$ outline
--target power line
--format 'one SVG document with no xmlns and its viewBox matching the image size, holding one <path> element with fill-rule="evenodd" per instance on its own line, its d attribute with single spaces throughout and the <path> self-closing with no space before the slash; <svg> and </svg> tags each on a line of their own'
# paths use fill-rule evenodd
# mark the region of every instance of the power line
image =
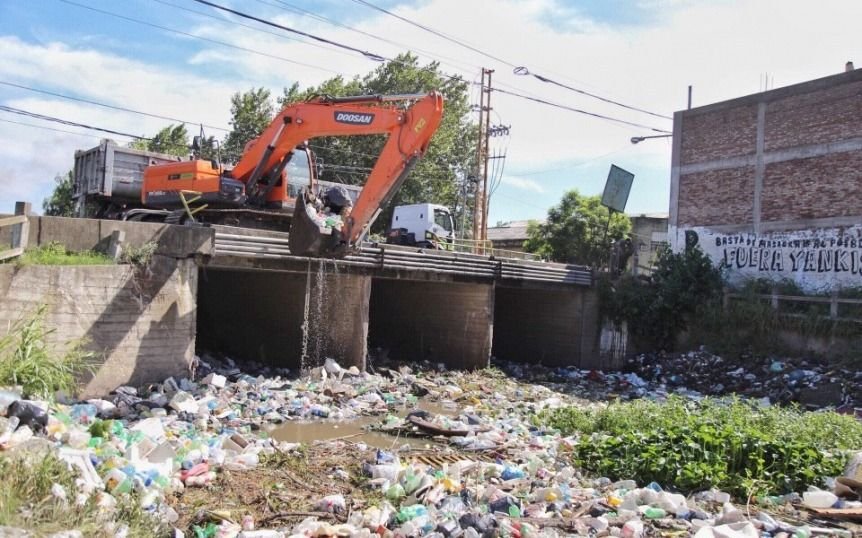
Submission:
<svg viewBox="0 0 862 538">
<path fill-rule="evenodd" d="M 65 3 L 117 18 L 167 31 L 255 54 L 341 75 L 342 73 L 258 51 L 203 37 L 132 18 L 108 11 L 77 3 L 70 0 L 58 0 Z M 357 52 L 369 58 L 381 61 L 392 61 L 403 65 L 403 62 L 365 51 L 280 25 L 251 15 L 204 0 L 192 0 L 203 4 L 246 18 L 287 31 L 308 36 L 319 41 Z M 539 103 L 580 113 L 628 125 L 664 133 L 670 133 L 670 131 L 655 128 L 573 108 L 553 103 L 540 98 L 531 97 L 522 93 L 493 88 L 492 90 Z M 439 73 L 444 77 L 461 82 L 462 77 Z"/>
<path fill-rule="evenodd" d="M 0 85 L 3 85 L 33 92 L 52 96 L 84 103 L 107 108 L 120 111 L 132 113 L 169 121 L 197 125 L 202 125 L 206 128 L 228 132 L 231 130 L 225 128 L 193 122 L 171 117 L 141 111 L 81 98 L 71 96 L 31 87 L 0 80 Z"/>
<path fill-rule="evenodd" d="M 387 61 L 385 57 L 344 44 L 315 35 L 288 27 L 248 14 L 205 0 L 193 0 L 193 1 L 251 20 L 289 32 L 304 36 L 317 41 L 335 46 L 340 48 L 358 53 L 369 59 L 380 62 Z"/>
<path fill-rule="evenodd" d="M 6 119 L 0 118 L 0 122 L 2 122 L 24 126 L 34 128 L 63 133 L 85 137 L 99 139 L 103 137 L 91 134 L 77 132 L 58 129 L 40 125 L 33 124 Z"/>
<path fill-rule="evenodd" d="M 369 2 L 365 0 L 353 0 L 354 2 L 386 14 L 432 34 L 471 50 L 489 58 L 514 68 L 517 66 L 500 58 L 485 52 L 456 38 L 447 35 L 439 31 L 392 12 Z"/>
<path fill-rule="evenodd" d="M 316 20 L 366 36 L 387 44 L 420 52 L 431 58 L 438 57 L 449 61 L 466 65 L 472 70 L 479 69 L 479 66 L 474 65 L 412 46 L 385 38 L 342 23 L 292 4 L 283 0 L 274 0 L 278 4 L 273 4 L 265 0 L 255 0 L 258 2 L 270 6 L 279 8 L 288 11 L 309 16 Z M 457 68 L 455 65 L 449 64 Z"/>
<path fill-rule="evenodd" d="M 388 15 L 437 36 L 513 68 L 513 73 L 517 75 L 530 75 L 543 82 L 552 84 L 618 106 L 668 120 L 673 119 L 668 116 L 659 114 L 629 105 L 576 88 L 535 73 L 531 73 L 527 67 L 518 66 L 508 61 L 479 49 L 454 37 L 375 5 L 366 0 L 353 0 L 354 2 L 368 7 Z"/>
<path fill-rule="evenodd" d="M 527 67 L 520 66 L 512 70 L 515 75 L 528 76 L 532 76 L 538 80 L 558 86 L 580 94 L 584 95 L 627 109 L 640 112 L 660 118 L 664 119 L 673 120 L 670 116 L 659 114 L 640 108 L 629 105 L 582 90 L 559 82 L 535 73 L 530 72 Z"/>
<path fill-rule="evenodd" d="M 309 42 L 301 39 L 295 38 L 246 24 L 234 21 L 229 21 L 225 18 L 201 11 L 194 10 L 183 6 L 178 5 L 162 0 L 153 0 L 158 3 L 211 19 L 215 20 L 219 22 L 241 27 L 260 33 L 267 34 L 294 42 L 314 47 L 324 50 L 341 54 L 352 55 L 350 52 L 332 48 L 316 43 Z"/>
<path fill-rule="evenodd" d="M 510 91 L 497 88 L 491 88 L 493 91 L 517 97 L 538 103 L 573 112 L 590 116 L 609 121 L 662 133 L 670 134 L 671 132 L 666 130 L 648 126 L 592 112 L 587 111 L 569 106 L 551 102 L 544 99 L 529 96 L 515 92 Z"/>
<path fill-rule="evenodd" d="M 131 134 L 75 122 L 51 116 L 48 116 L 4 105 L 0 105 L 0 111 L 4 111 L 20 115 L 63 124 L 107 133 L 116 135 L 129 137 L 141 140 L 151 140 L 148 138 Z"/>
<path fill-rule="evenodd" d="M 337 74 L 342 74 L 336 71 L 306 63 L 300 62 L 279 56 L 256 50 L 197 35 L 126 16 L 109 11 L 77 3 L 70 0 L 58 0 L 61 2 L 102 14 L 169 32 L 204 41 L 226 47 L 235 49 L 301 66 Z"/>
</svg>

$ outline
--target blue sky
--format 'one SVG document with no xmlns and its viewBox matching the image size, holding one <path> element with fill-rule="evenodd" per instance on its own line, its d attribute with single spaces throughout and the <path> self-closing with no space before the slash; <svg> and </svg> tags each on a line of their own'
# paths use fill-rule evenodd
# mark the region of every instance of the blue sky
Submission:
<svg viewBox="0 0 862 538">
<path fill-rule="evenodd" d="M 387 56 L 412 49 L 425 62 L 440 58 L 446 71 L 476 81 L 481 66 L 495 68 L 495 86 L 658 129 L 670 129 L 671 121 L 625 109 L 512 73 L 511 63 L 598 95 L 667 116 L 685 106 L 687 84 L 693 84 L 696 106 L 760 91 L 765 72 L 777 87 L 839 72 L 848 59 L 862 63 L 862 48 L 856 24 L 862 14 L 859 0 L 794 1 L 666 0 L 599 0 L 579 1 L 535 0 L 427 0 L 420 2 L 377 0 L 373 3 L 460 39 L 506 62 L 502 63 L 418 29 L 351 0 L 213 0 L 242 11 Z M 0 2 L 0 81 L 18 84 L 186 120 L 227 127 L 230 94 L 259 85 L 278 93 L 295 81 L 306 87 L 337 74 L 364 74 L 377 66 L 373 61 L 227 15 L 192 0 L 72 0 L 4 0 Z M 600 194 L 611 163 L 636 174 L 627 210 L 631 213 L 668 211 L 671 141 L 662 138 L 631 146 L 629 138 L 655 132 L 556 109 L 495 92 L 493 122 L 512 125 L 511 138 L 494 140 L 493 149 L 508 155 L 491 204 L 490 221 L 541 218 L 566 190 L 576 188 L 587 194 Z M 10 210 L 15 200 L 26 199 L 38 206 L 52 188 L 54 175 L 70 169 L 75 150 L 95 146 L 102 134 L 0 112 L 0 212 Z M 152 135 L 165 121 L 83 104 L 0 85 L 0 104 L 141 135 Z M 81 5 L 192 34 L 185 36 L 94 11 Z M 69 134 L 16 124 L 12 121 L 78 133 Z M 245 51 L 218 45 L 211 40 L 226 42 Z"/>
</svg>

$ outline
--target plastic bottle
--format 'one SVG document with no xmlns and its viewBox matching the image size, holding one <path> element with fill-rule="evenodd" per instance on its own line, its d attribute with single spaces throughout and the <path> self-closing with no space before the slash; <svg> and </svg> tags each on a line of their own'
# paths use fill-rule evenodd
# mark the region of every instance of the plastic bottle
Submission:
<svg viewBox="0 0 862 538">
<path fill-rule="evenodd" d="M 648 507 L 644 512 L 644 516 L 648 519 L 659 519 L 663 518 L 667 516 L 667 514 L 665 510 L 661 508 L 652 507 Z"/>
<path fill-rule="evenodd" d="M 424 515 L 427 515 L 428 512 L 425 506 L 420 504 L 403 507 L 398 513 L 396 518 L 399 523 L 403 523 Z"/>
<path fill-rule="evenodd" d="M 526 474 L 522 469 L 515 467 L 510 467 L 506 466 L 501 474 L 501 478 L 505 481 L 515 479 L 525 478 Z"/>
<path fill-rule="evenodd" d="M 77 404 L 72 406 L 70 414 L 73 419 L 84 424 L 90 424 L 96 417 L 98 411 L 94 404 Z"/>
<path fill-rule="evenodd" d="M 132 491 L 132 482 L 126 474 L 121 469 L 113 468 L 104 478 L 106 487 L 110 493 L 115 494 L 128 493 Z"/>
<path fill-rule="evenodd" d="M 623 538 L 639 538 L 643 536 L 644 530 L 644 526 L 642 521 L 638 519 L 631 519 L 624 524 L 622 530 L 621 534 Z"/>
<path fill-rule="evenodd" d="M 833 506 L 837 502 L 838 498 L 837 496 L 830 492 L 821 490 L 817 490 L 813 491 L 808 491 L 803 493 L 803 504 L 810 508 L 828 508 Z"/>
</svg>

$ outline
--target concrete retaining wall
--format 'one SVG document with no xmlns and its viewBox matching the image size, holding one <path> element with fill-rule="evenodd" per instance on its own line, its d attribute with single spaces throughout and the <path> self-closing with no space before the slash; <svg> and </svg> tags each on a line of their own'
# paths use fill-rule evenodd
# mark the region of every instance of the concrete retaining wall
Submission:
<svg viewBox="0 0 862 538">
<path fill-rule="evenodd" d="M 85 348 L 97 354 L 99 366 L 92 378 L 84 380 L 83 396 L 103 395 L 120 385 L 160 381 L 171 375 L 185 376 L 194 355 L 197 270 L 192 260 L 157 257 L 152 264 L 152 271 L 146 274 L 136 273 L 131 266 L 28 266 L 0 265 L 0 323 L 4 328 L 36 311 L 40 305 L 47 305 L 45 327 L 53 330 L 48 341 L 59 350 L 72 341 L 82 341 Z"/>
</svg>

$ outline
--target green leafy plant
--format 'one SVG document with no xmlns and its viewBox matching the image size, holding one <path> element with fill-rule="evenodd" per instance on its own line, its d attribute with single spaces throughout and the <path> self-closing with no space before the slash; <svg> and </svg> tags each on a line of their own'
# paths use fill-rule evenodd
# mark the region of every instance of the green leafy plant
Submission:
<svg viewBox="0 0 862 538">
<path fill-rule="evenodd" d="M 698 403 L 673 396 L 666 402 L 639 401 L 612 404 L 602 409 L 566 408 L 538 415 L 535 422 L 553 427 L 568 435 L 579 434 L 572 455 L 574 463 L 588 471 L 615 479 L 634 479 L 643 484 L 653 481 L 686 492 L 717 487 L 744 498 L 751 494 L 797 492 L 810 485 L 820 485 L 825 478 L 840 474 L 846 462 L 846 451 L 862 448 L 862 426 L 854 418 L 830 412 L 804 412 L 797 408 L 759 407 L 756 402 L 734 399 L 706 399 Z"/>
<path fill-rule="evenodd" d="M 654 273 L 646 279 L 627 275 L 617 280 L 606 279 L 600 282 L 599 290 L 603 315 L 615 322 L 626 322 L 637 344 L 655 349 L 673 350 L 677 338 L 707 307 L 720 305 L 724 281 L 723 274 L 698 247 L 677 253 L 665 248 L 660 252 Z"/>
<path fill-rule="evenodd" d="M 94 364 L 94 354 L 83 350 L 81 342 L 71 342 L 61 351 L 56 351 L 48 345 L 47 336 L 54 331 L 45 329 L 44 322 L 46 306 L 42 305 L 32 314 L 16 322 L 4 336 L 0 337 L 0 385 L 21 385 L 26 396 L 51 400 L 58 390 L 73 395 L 77 388 L 77 382 L 81 375 L 92 372 Z"/>
<path fill-rule="evenodd" d="M 52 242 L 32 249 L 27 249 L 22 255 L 15 259 L 15 263 L 20 266 L 35 265 L 113 265 L 114 261 L 102 254 L 93 251 L 75 252 L 68 250 L 63 244 L 56 242 Z"/>
<path fill-rule="evenodd" d="M 120 258 L 120 263 L 129 264 L 138 267 L 144 267 L 148 265 L 152 259 L 158 247 L 156 242 L 151 241 L 145 243 L 138 247 L 130 246 L 124 246 Z"/>
</svg>

